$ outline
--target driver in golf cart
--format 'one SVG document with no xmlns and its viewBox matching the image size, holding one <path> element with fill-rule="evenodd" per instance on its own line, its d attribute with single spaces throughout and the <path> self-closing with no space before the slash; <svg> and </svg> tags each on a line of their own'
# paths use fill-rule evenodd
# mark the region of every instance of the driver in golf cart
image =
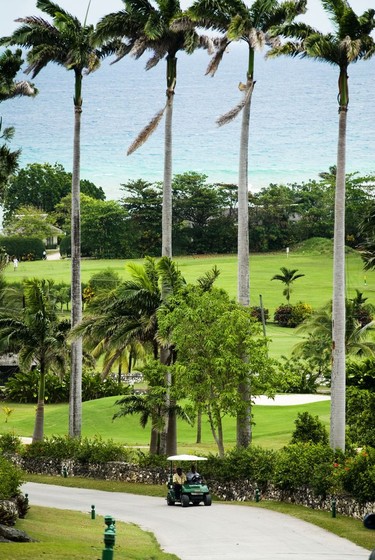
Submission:
<svg viewBox="0 0 375 560">
<path fill-rule="evenodd" d="M 202 483 L 202 478 L 200 474 L 198 473 L 194 464 L 192 464 L 190 470 L 187 474 L 186 476 L 188 484 L 189 483 Z"/>
</svg>

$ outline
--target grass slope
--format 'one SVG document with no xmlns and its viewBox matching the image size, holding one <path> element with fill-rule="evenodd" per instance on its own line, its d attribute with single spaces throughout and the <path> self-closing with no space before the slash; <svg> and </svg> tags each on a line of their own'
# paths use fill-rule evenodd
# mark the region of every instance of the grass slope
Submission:
<svg viewBox="0 0 375 560">
<path fill-rule="evenodd" d="M 117 408 L 114 403 L 118 397 L 110 397 L 83 403 L 83 425 L 82 436 L 91 438 L 97 436 L 132 446 L 148 446 L 149 440 L 149 428 L 144 429 L 140 427 L 138 416 L 129 416 L 112 421 L 112 417 Z M 253 407 L 254 421 L 253 440 L 254 444 L 270 448 L 277 449 L 286 444 L 290 439 L 298 413 L 308 411 L 314 416 L 318 415 L 323 422 L 328 426 L 330 404 L 328 400 L 323 402 L 289 406 L 265 406 L 257 405 Z M 185 422 L 180 421 L 178 427 L 178 449 L 179 453 L 191 452 L 198 453 L 216 452 L 217 448 L 212 437 L 208 422 L 204 421 L 202 428 L 202 444 L 196 444 L 196 428 L 190 426 Z M 33 431 L 35 410 L 34 405 L 22 405 L 10 403 L 3 403 L 14 409 L 7 422 L 0 423 L 0 432 L 6 433 L 10 432 L 20 436 L 31 436 Z M 68 432 L 68 404 L 45 405 L 45 436 L 64 435 Z M 228 417 L 224 419 L 224 434 L 225 442 L 227 449 L 236 445 L 236 419 Z"/>
<path fill-rule="evenodd" d="M 280 281 L 271 281 L 273 275 L 279 273 L 282 266 L 295 269 L 306 276 L 297 280 L 292 287 L 291 303 L 302 301 L 309 303 L 316 309 L 324 305 L 332 299 L 332 254 L 327 248 L 327 240 L 316 240 L 302 245 L 295 251 L 291 250 L 288 259 L 285 252 L 250 255 L 251 305 L 259 305 L 259 295 L 262 294 L 264 307 L 270 310 L 269 321 L 272 321 L 275 308 L 286 301 L 282 294 L 283 286 Z M 237 283 L 237 258 L 233 255 L 216 255 L 210 256 L 181 257 L 175 259 L 182 273 L 189 282 L 193 282 L 216 264 L 221 273 L 215 285 L 226 290 L 232 297 L 236 297 Z M 21 262 L 16 272 L 9 266 L 4 273 L 7 282 L 19 282 L 28 277 L 52 278 L 57 282 L 70 283 L 71 265 L 69 258 L 56 261 Z M 375 271 L 369 271 L 364 275 L 362 261 L 358 253 L 351 252 L 347 253 L 346 274 L 347 296 L 351 297 L 355 295 L 355 289 L 362 291 L 369 302 L 375 304 Z M 289 355 L 296 341 L 294 330 L 271 325 L 267 325 L 267 335 L 272 338 L 270 352 L 272 356 Z M 82 262 L 82 281 L 87 283 L 92 275 L 108 268 L 116 272 L 124 279 L 129 277 L 126 267 L 128 260 L 84 260 Z"/>
<path fill-rule="evenodd" d="M 89 514 L 85 515 L 81 513 L 64 510 L 63 514 L 58 510 L 36 506 L 32 506 L 26 518 L 17 521 L 16 528 L 24 531 L 39 542 L 31 543 L 1 543 L 1 560 L 27 560 L 41 558 L 45 560 L 92 560 L 96 558 L 101 558 L 104 547 L 104 522 L 102 517 L 98 515 L 94 521 Z M 116 538 L 113 557 L 131 560 L 143 560 L 147 559 L 160 560 L 178 560 L 177 556 L 162 552 L 153 534 L 142 531 L 135 525 L 116 522 Z"/>
</svg>

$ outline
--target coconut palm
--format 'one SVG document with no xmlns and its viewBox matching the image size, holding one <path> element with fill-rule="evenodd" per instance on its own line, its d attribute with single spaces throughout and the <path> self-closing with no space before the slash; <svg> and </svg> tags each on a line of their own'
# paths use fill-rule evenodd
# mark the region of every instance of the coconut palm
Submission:
<svg viewBox="0 0 375 560">
<path fill-rule="evenodd" d="M 248 209 L 248 161 L 251 101 L 255 83 L 255 52 L 263 47 L 270 40 L 269 29 L 278 24 L 293 20 L 295 16 L 305 11 L 306 0 L 288 0 L 284 2 L 277 0 L 255 0 L 249 7 L 243 0 L 197 0 L 187 12 L 187 16 L 198 25 L 224 33 L 224 37 L 216 42 L 217 50 L 207 70 L 207 74 L 214 75 L 223 56 L 229 44 L 233 41 L 242 41 L 246 43 L 248 48 L 248 57 L 245 83 L 240 83 L 239 88 L 243 93 L 243 98 L 237 106 L 221 117 L 217 121 L 220 126 L 230 122 L 242 111 L 242 119 L 240 139 L 238 190 L 238 300 L 240 304 L 248 306 L 250 302 L 249 228 Z M 241 413 L 237 419 L 237 445 L 247 447 L 251 440 L 251 388 L 244 383 L 239 389 L 245 401 L 249 403 L 245 414 Z"/>
<path fill-rule="evenodd" d="M 70 326 L 66 321 L 59 322 L 56 311 L 56 303 L 53 291 L 53 281 L 49 280 L 32 279 L 24 281 L 24 308 L 16 310 L 12 302 L 8 308 L 2 308 L 0 312 L 0 348 L 4 351 L 17 352 L 20 366 L 28 370 L 32 365 L 36 365 L 40 373 L 40 379 L 38 393 L 38 399 L 33 437 L 33 441 L 42 440 L 44 435 L 44 411 L 45 389 L 45 376 L 50 370 L 63 375 L 65 368 L 65 362 L 68 350 L 65 342 Z"/>
<path fill-rule="evenodd" d="M 1 40 L 1 44 L 12 45 L 19 45 L 28 49 L 27 57 L 28 65 L 25 71 L 35 77 L 48 63 L 53 62 L 66 69 L 74 72 L 74 127 L 73 150 L 71 241 L 72 271 L 71 283 L 72 293 L 72 326 L 78 325 L 82 318 L 81 275 L 80 268 L 80 141 L 82 106 L 82 82 L 84 74 L 88 74 L 99 68 L 101 58 L 111 53 L 111 48 L 99 50 L 96 37 L 94 42 L 94 27 L 80 21 L 57 4 L 49 0 L 37 0 L 36 7 L 52 18 L 52 23 L 38 16 L 31 16 L 17 19 L 21 24 L 10 37 L 6 37 Z M 82 420 L 82 400 L 81 396 L 82 374 L 82 342 L 79 338 L 72 343 L 69 431 L 70 436 L 80 436 Z"/>
<path fill-rule="evenodd" d="M 126 9 L 106 16 L 98 23 L 98 36 L 102 39 L 125 38 L 126 42 L 119 50 L 117 60 L 129 53 L 138 59 L 145 51 L 152 51 L 152 55 L 146 65 L 146 70 L 153 68 L 162 60 L 166 59 L 167 73 L 166 104 L 140 133 L 128 149 L 128 155 L 132 153 L 146 141 L 156 128 L 165 113 L 164 163 L 162 222 L 162 256 L 172 257 L 172 124 L 173 102 L 177 80 L 177 59 L 176 54 L 180 51 L 184 51 L 190 54 L 197 48 L 209 48 L 211 40 L 199 35 L 191 26 L 186 30 L 175 30 L 170 27 L 171 22 L 181 14 L 181 10 L 179 0 L 156 0 L 154 4 L 146 0 L 123 0 Z"/>
<path fill-rule="evenodd" d="M 329 14 L 334 31 L 326 34 L 302 23 L 294 23 L 275 29 L 275 33 L 281 34 L 290 40 L 270 50 L 270 56 L 285 55 L 307 57 L 336 66 L 339 71 L 338 87 L 339 123 L 336 174 L 334 244 L 333 299 L 333 327 L 331 413 L 330 443 L 333 448 L 345 449 L 345 200 L 346 142 L 347 115 L 349 102 L 348 71 L 349 65 L 362 59 L 369 59 L 375 52 L 375 43 L 371 33 L 375 27 L 375 9 L 369 9 L 359 16 L 354 12 L 347 0 L 321 0 L 324 10 Z"/>
<path fill-rule="evenodd" d="M 295 280 L 306 275 L 303 274 L 296 274 L 298 271 L 298 269 L 288 269 L 285 267 L 280 268 L 282 274 L 277 274 L 272 277 L 271 280 L 278 280 L 282 282 L 285 286 L 284 291 L 283 289 L 283 294 L 286 298 L 287 302 L 289 303 L 292 290 L 291 286 Z"/>
<path fill-rule="evenodd" d="M 237 106 L 219 118 L 217 122 L 220 126 L 229 123 L 242 112 L 242 120 L 240 142 L 238 190 L 238 302 L 248 306 L 250 302 L 249 279 L 249 243 L 248 220 L 248 158 L 251 102 L 255 83 L 255 52 L 263 48 L 270 40 L 269 31 L 273 26 L 292 20 L 298 15 L 305 11 L 306 0 L 290 0 L 283 2 L 276 0 L 255 0 L 249 7 L 243 0 L 197 0 L 187 12 L 187 16 L 199 25 L 225 33 L 224 37 L 216 42 L 217 50 L 207 70 L 207 74 L 214 75 L 223 56 L 232 41 L 241 41 L 246 43 L 248 48 L 248 55 L 245 84 L 240 83 L 239 88 L 243 93 L 243 98 Z"/>
</svg>

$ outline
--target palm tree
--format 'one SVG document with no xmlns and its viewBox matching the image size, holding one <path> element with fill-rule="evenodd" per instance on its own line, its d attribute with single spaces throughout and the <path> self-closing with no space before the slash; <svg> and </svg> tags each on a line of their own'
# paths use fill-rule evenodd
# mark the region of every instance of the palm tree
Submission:
<svg viewBox="0 0 375 560">
<path fill-rule="evenodd" d="M 14 52 L 7 48 L 0 56 L 0 102 L 20 96 L 36 96 L 37 90 L 29 81 L 16 81 L 15 78 L 23 63 L 22 52 L 19 48 Z M 15 173 L 18 167 L 18 161 L 21 150 L 11 151 L 6 143 L 0 145 L 0 200 L 3 200 L 4 195 L 9 177 Z M 14 134 L 14 127 L 6 127 L 0 137 L 6 142 L 11 140 Z M 2 128 L 2 121 L 0 117 L 0 133 Z"/>
<path fill-rule="evenodd" d="M 180 51 L 184 51 L 190 54 L 197 48 L 209 48 L 211 40 L 197 34 L 191 25 L 188 30 L 174 30 L 171 26 L 172 21 L 182 13 L 179 0 L 156 0 L 154 4 L 146 0 L 123 0 L 125 7 L 122 11 L 105 16 L 98 24 L 98 35 L 100 39 L 121 39 L 126 38 L 127 42 L 119 49 L 117 61 L 129 53 L 138 59 L 146 51 L 152 51 L 152 56 L 146 64 L 146 70 L 153 68 L 162 60 L 166 59 L 167 73 L 166 104 L 140 133 L 128 149 L 128 155 L 132 153 L 146 141 L 156 128 L 165 113 L 164 164 L 162 222 L 162 256 L 172 257 L 172 126 L 173 104 L 177 79 L 177 59 L 176 54 Z"/>
<path fill-rule="evenodd" d="M 73 336 L 82 335 L 88 348 L 92 348 L 97 355 L 101 353 L 107 357 L 105 373 L 109 371 L 111 367 L 127 349 L 135 348 L 139 343 L 148 350 L 154 360 L 158 359 L 166 366 L 170 366 L 175 358 L 173 349 L 159 340 L 157 336 L 157 322 L 156 313 L 162 304 L 167 302 L 169 296 L 177 293 L 185 285 L 185 281 L 173 262 L 165 256 L 159 262 L 148 256 L 144 262 L 144 267 L 132 262 L 128 266 L 131 278 L 118 287 L 106 301 L 99 301 L 97 307 L 93 306 L 91 311 L 73 331 Z M 176 452 L 176 430 L 175 426 L 176 406 L 167 399 L 162 409 L 167 417 L 162 419 L 163 431 L 161 435 L 160 452 L 170 454 Z M 157 441 L 152 434 L 152 441 Z M 163 395 L 164 399 L 166 392 L 164 388 Z M 154 421 L 151 429 L 155 429 Z M 163 360 L 160 359 L 163 353 Z"/>
<path fill-rule="evenodd" d="M 249 201 L 248 180 L 248 161 L 251 101 L 255 83 L 254 71 L 255 67 L 255 52 L 270 41 L 269 30 L 275 25 L 293 20 L 295 16 L 305 11 L 306 0 L 288 0 L 284 2 L 277 0 L 255 0 L 250 7 L 242 0 L 197 0 L 187 12 L 187 16 L 198 25 L 225 33 L 224 37 L 216 43 L 218 48 L 207 70 L 207 74 L 214 75 L 223 56 L 229 44 L 233 41 L 244 41 L 248 48 L 248 57 L 245 84 L 240 83 L 239 87 L 243 94 L 243 98 L 237 106 L 221 117 L 217 121 L 220 126 L 229 123 L 242 111 L 242 119 L 240 139 L 238 190 L 238 303 L 249 307 L 250 301 L 249 227 L 248 208 Z M 237 445 L 247 447 L 251 440 L 251 407 L 250 400 L 251 388 L 244 383 L 239 389 L 248 405 L 245 413 L 241 413 L 237 419 Z"/>
<path fill-rule="evenodd" d="M 312 346 L 311 341 L 314 340 L 317 347 L 319 346 L 321 355 L 328 356 L 331 352 L 332 345 L 333 319 L 332 301 L 329 305 L 315 312 L 297 328 L 297 334 L 306 333 L 310 336 L 294 346 L 293 354 L 308 358 Z M 345 299 L 346 310 L 345 341 L 345 353 L 350 355 L 367 356 L 373 357 L 375 353 L 375 343 L 371 340 L 374 330 L 375 321 L 370 321 L 363 325 L 360 320 L 358 312 L 366 299 L 359 298 L 362 303 L 358 304 L 359 296 L 354 299 Z"/>
<path fill-rule="evenodd" d="M 283 29 L 277 28 L 275 32 L 291 39 L 284 44 L 273 48 L 269 54 L 272 56 L 283 55 L 307 57 L 337 66 L 339 70 L 338 90 L 339 124 L 336 175 L 334 245 L 333 298 L 332 373 L 330 443 L 333 448 L 345 449 L 345 202 L 346 140 L 347 118 L 349 100 L 348 73 L 349 65 L 362 59 L 366 60 L 375 53 L 375 43 L 370 34 L 375 27 L 375 9 L 369 9 L 359 16 L 354 12 L 347 0 L 321 0 L 323 7 L 330 17 L 334 28 L 334 32 L 325 34 L 303 23 L 286 24 Z"/>
<path fill-rule="evenodd" d="M 298 269 L 288 269 L 285 267 L 280 268 L 282 274 L 277 274 L 273 276 L 271 280 L 278 280 L 282 282 L 285 286 L 283 291 L 283 295 L 287 298 L 286 299 L 289 304 L 290 296 L 292 291 L 291 286 L 295 280 L 306 275 L 302 274 L 296 274 L 298 271 Z"/>
<path fill-rule="evenodd" d="M 44 435 L 44 411 L 45 389 L 45 376 L 50 370 L 63 374 L 65 367 L 65 361 L 67 354 L 66 338 L 70 325 L 65 321 L 59 322 L 57 317 L 55 300 L 53 290 L 53 281 L 49 280 L 31 279 L 24 282 L 24 306 L 21 310 L 14 309 L 13 302 L 9 308 L 2 308 L 0 312 L 0 346 L 2 350 L 17 352 L 19 361 L 21 367 L 27 369 L 36 363 L 40 373 L 40 378 L 33 441 L 42 440 Z"/>
<path fill-rule="evenodd" d="M 6 37 L 1 40 L 1 44 L 12 45 L 19 45 L 29 49 L 27 56 L 28 66 L 25 71 L 35 77 L 48 63 L 53 62 L 65 68 L 74 72 L 74 127 L 73 150 L 71 241 L 72 275 L 71 279 L 72 297 L 72 326 L 78 325 L 82 318 L 81 273 L 80 268 L 80 144 L 82 105 L 82 87 L 83 73 L 88 74 L 99 68 L 101 58 L 112 52 L 110 48 L 101 50 L 97 46 L 94 27 L 86 24 L 86 19 L 83 25 L 78 19 L 50 0 L 37 0 L 36 7 L 44 12 L 53 19 L 53 24 L 37 15 L 17 19 L 22 24 L 10 37 Z M 71 364 L 71 375 L 69 433 L 72 437 L 80 436 L 82 420 L 82 339 L 77 339 L 72 343 Z"/>
</svg>

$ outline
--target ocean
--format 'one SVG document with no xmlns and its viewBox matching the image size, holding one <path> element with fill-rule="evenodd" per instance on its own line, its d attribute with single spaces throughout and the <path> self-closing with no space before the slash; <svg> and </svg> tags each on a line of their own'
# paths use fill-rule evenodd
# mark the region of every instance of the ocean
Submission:
<svg viewBox="0 0 375 560">
<path fill-rule="evenodd" d="M 284 58 L 266 60 L 260 52 L 256 57 L 255 70 L 256 83 L 252 101 L 249 158 L 249 182 L 251 190 L 256 191 L 272 183 L 290 183 L 318 179 L 318 174 L 336 163 L 338 123 L 337 88 L 338 68 L 314 61 Z M 165 62 L 146 72 L 144 68 L 146 59 L 135 60 L 127 58 L 115 64 L 105 61 L 97 72 L 83 78 L 81 178 L 88 179 L 104 189 L 107 199 L 117 199 L 123 194 L 119 186 L 129 180 L 141 178 L 148 181 L 163 181 L 164 122 L 147 142 L 134 154 L 126 156 L 127 149 L 139 131 L 165 103 Z M 180 52 L 178 60 L 176 95 L 174 101 L 173 174 L 193 171 L 206 174 L 209 182 L 237 183 L 240 116 L 228 125 L 218 128 L 215 119 L 236 105 L 242 97 L 237 85 L 246 79 L 247 51 L 244 45 L 231 45 L 214 78 L 204 76 L 209 57 L 205 52 L 199 51 L 189 56 Z M 33 80 L 41 93 L 34 99 L 20 98 L 2 103 L 0 112 L 5 126 L 15 126 L 16 133 L 11 146 L 22 149 L 21 166 L 31 163 L 58 162 L 71 172 L 72 156 L 74 73 L 51 64 Z M 375 97 L 375 59 L 354 64 L 349 69 L 350 100 L 348 117 L 347 172 L 375 173 Z"/>
</svg>

